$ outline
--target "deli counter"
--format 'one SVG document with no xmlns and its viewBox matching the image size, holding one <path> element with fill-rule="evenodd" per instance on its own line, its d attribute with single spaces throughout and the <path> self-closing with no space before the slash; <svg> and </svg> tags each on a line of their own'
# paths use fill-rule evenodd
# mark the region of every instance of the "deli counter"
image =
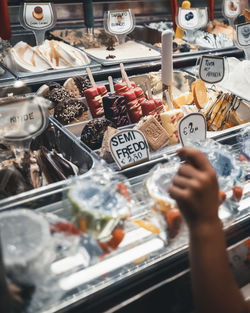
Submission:
<svg viewBox="0 0 250 313">
<path fill-rule="evenodd" d="M 24 301 L 23 313 L 82 312 L 94 313 L 103 312 L 137 312 L 150 313 L 154 310 L 171 313 L 194 312 L 188 255 L 188 229 L 173 201 L 166 191 L 182 160 L 176 155 L 181 146 L 177 129 L 180 121 L 189 115 L 198 114 L 205 122 L 205 137 L 192 144 L 205 153 L 215 168 L 225 200 L 220 206 L 219 213 L 225 231 L 230 265 L 240 289 L 250 284 L 249 267 L 250 157 L 249 153 L 250 123 L 250 95 L 247 86 L 249 82 L 247 52 L 235 41 L 237 18 L 249 23 L 249 8 L 244 1 L 241 16 L 229 21 L 222 12 L 223 1 L 216 1 L 212 9 L 206 1 L 192 1 L 192 8 L 207 14 L 207 25 L 184 33 L 176 23 L 177 18 L 173 17 L 173 9 L 168 1 L 93 1 L 93 17 L 91 21 L 91 8 L 83 6 L 83 2 L 53 1 L 53 13 L 56 19 L 43 34 L 24 27 L 25 5 L 15 0 L 8 0 L 11 34 L 9 40 L 0 40 L 0 109 L 3 128 L 0 133 L 0 217 L 1 238 L 7 277 L 21 288 Z M 162 34 L 166 30 L 172 30 L 176 35 L 173 44 L 172 108 L 165 109 L 162 100 L 164 86 L 162 73 L 164 54 Z M 107 32 L 107 12 L 130 12 L 135 25 L 125 39 Z M 199 76 L 203 56 L 218 57 L 224 64 L 223 79 L 215 83 L 203 82 Z M 120 137 L 121 150 L 111 151 L 111 140 L 117 134 L 124 134 L 125 141 L 132 142 L 133 136 L 142 134 L 143 147 L 136 140 L 132 154 L 124 152 L 124 143 Z M 36 3 L 32 15 L 37 20 L 42 19 L 42 3 Z M 200 124 L 190 128 L 190 133 L 200 132 Z M 153 127 L 154 131 L 146 132 L 147 127 Z M 235 193 L 236 187 L 241 193 L 240 197 Z"/>
</svg>

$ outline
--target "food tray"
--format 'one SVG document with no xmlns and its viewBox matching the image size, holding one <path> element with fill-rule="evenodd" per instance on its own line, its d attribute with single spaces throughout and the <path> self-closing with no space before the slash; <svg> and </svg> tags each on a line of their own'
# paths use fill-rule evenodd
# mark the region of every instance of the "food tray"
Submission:
<svg viewBox="0 0 250 313">
<path fill-rule="evenodd" d="M 161 59 L 161 54 L 158 55 L 160 56 L 141 57 L 136 57 L 132 59 L 124 59 L 114 60 L 116 59 L 109 60 L 98 58 L 97 58 L 89 53 L 88 51 L 83 49 L 86 54 L 91 58 L 104 66 L 108 66 L 117 65 L 121 63 L 127 64 L 128 63 L 139 63 L 147 61 L 157 61 Z M 158 52 L 160 52 L 159 49 L 148 43 L 137 40 L 136 41 L 136 42 L 145 46 L 149 48 Z M 112 55 L 112 50 L 111 53 Z"/>
<path fill-rule="evenodd" d="M 62 128 L 52 119 L 50 119 L 50 123 L 54 126 L 56 135 L 47 139 L 49 143 L 49 145 L 53 146 L 55 145 L 59 148 L 61 153 L 68 159 L 78 166 L 80 170 L 80 175 L 87 175 L 89 171 L 93 168 L 97 166 L 98 161 L 75 140 L 68 134 L 66 130 Z M 24 199 L 27 199 L 36 196 L 43 199 L 43 201 L 47 201 L 46 197 L 50 197 L 54 190 L 60 189 L 64 189 L 68 181 L 61 181 L 52 184 L 25 192 L 15 196 L 13 196 L 0 200 L 0 208 L 1 208 L 7 205 L 12 205 Z M 32 208 L 33 204 L 31 201 L 30 205 Z"/>
<path fill-rule="evenodd" d="M 30 83 L 41 82 L 45 82 L 49 80 L 59 80 L 65 78 L 65 79 L 71 76 L 85 75 L 86 73 L 86 68 L 87 66 L 91 68 L 93 70 L 97 70 L 101 69 L 101 67 L 98 63 L 91 59 L 90 58 L 91 63 L 85 66 L 74 67 L 54 70 L 49 70 L 42 72 L 31 73 L 23 72 L 14 72 L 13 74 L 20 79 L 24 81 L 27 79 Z M 20 41 L 24 41 L 33 46 L 35 45 L 35 39 L 34 34 L 30 32 L 25 31 L 23 32 L 16 32 L 12 34 L 11 41 L 12 46 L 13 46 Z"/>
<path fill-rule="evenodd" d="M 241 51 L 235 46 L 230 46 L 232 47 L 210 49 L 200 48 L 200 50 L 196 51 L 187 52 L 181 53 L 174 53 L 173 55 L 174 59 L 176 58 L 192 56 L 197 58 L 199 56 L 206 54 L 212 54 L 210 53 L 216 54 L 220 54 L 227 55 L 227 53 L 237 52 Z M 146 30 L 147 36 L 145 37 L 144 35 L 144 40 L 146 37 L 146 42 L 151 42 L 149 43 L 153 44 L 161 42 L 161 38 L 162 32 L 158 30 L 152 28 L 145 24 L 144 27 Z"/>
<path fill-rule="evenodd" d="M 182 259 L 187 259 L 188 237 L 188 233 L 184 224 L 180 233 L 175 239 L 169 241 L 166 246 L 161 239 L 155 236 L 148 234 L 138 240 L 138 236 L 133 235 L 133 230 L 129 230 L 130 234 L 133 239 L 132 245 L 121 248 L 108 258 L 97 263 L 85 269 L 78 254 L 69 261 L 62 259 L 58 262 L 52 264 L 53 268 L 64 276 L 58 283 L 68 292 L 57 302 L 53 304 L 53 307 L 37 311 L 36 313 L 52 313 L 66 312 L 72 308 L 78 307 L 82 310 L 88 308 L 89 302 L 93 303 L 93 299 L 102 299 L 101 303 L 105 298 L 102 293 L 104 292 L 109 295 L 113 295 L 118 290 L 125 290 L 128 285 L 129 281 L 140 280 L 143 285 L 146 270 L 148 275 L 155 275 L 156 266 L 159 272 L 161 266 L 172 270 L 164 274 L 164 280 L 172 281 L 181 275 L 180 270 L 180 266 Z M 249 200 L 250 184 L 246 185 L 242 203 L 237 212 L 223 212 L 221 217 L 224 222 L 224 227 L 227 232 L 234 230 L 242 231 L 241 226 L 249 220 Z M 144 205 L 150 200 L 145 190 L 144 181 L 148 174 L 128 180 L 132 187 L 133 196 L 138 200 L 137 205 L 141 212 L 135 218 L 143 218 L 148 213 L 148 206 Z M 30 199 L 34 204 L 34 208 L 41 213 L 54 213 L 63 218 L 70 219 L 67 200 L 55 201 L 51 198 L 47 205 L 41 205 L 36 196 Z M 18 203 L 18 207 L 28 208 L 29 202 L 25 198 Z M 148 253 L 148 258 L 137 263 L 130 262 L 138 258 Z M 53 197 L 61 196 L 61 190 L 54 190 Z M 11 210 L 17 208 L 17 205 L 1 208 Z M 93 309 L 86 312 L 98 312 Z M 179 273 L 173 276 L 175 271 Z"/>
</svg>

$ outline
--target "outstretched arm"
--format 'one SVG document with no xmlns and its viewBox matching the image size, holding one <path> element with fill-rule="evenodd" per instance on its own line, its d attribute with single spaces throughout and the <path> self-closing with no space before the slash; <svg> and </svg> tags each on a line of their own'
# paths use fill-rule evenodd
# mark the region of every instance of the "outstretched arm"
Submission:
<svg viewBox="0 0 250 313">
<path fill-rule="evenodd" d="M 178 154 L 183 157 L 186 162 L 180 168 L 169 190 L 170 195 L 175 199 L 187 222 L 190 233 L 190 256 L 192 284 L 195 307 L 197 313 L 246 313 L 250 312 L 250 308 L 248 303 L 244 301 L 243 297 L 234 279 L 228 263 L 224 233 L 221 222 L 218 216 L 219 200 L 219 189 L 215 171 L 214 170 L 204 154 L 194 149 L 185 147 Z"/>
</svg>

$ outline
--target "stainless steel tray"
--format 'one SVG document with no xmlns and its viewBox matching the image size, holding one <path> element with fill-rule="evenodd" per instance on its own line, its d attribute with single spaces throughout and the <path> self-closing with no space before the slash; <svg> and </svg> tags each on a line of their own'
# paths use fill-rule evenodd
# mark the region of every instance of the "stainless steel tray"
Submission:
<svg viewBox="0 0 250 313">
<path fill-rule="evenodd" d="M 192 56 L 197 58 L 198 57 L 205 54 L 212 54 L 210 53 L 217 54 L 225 54 L 233 52 L 239 52 L 240 50 L 235 46 L 230 46 L 232 47 L 209 49 L 201 48 L 199 49 L 201 50 L 182 53 L 174 53 L 173 56 L 175 60 L 175 58 L 186 57 L 190 57 Z M 140 40 L 141 33 L 144 32 L 146 33 L 146 37 L 145 34 L 143 37 L 145 41 L 150 43 L 154 45 L 155 43 L 159 43 L 161 42 L 161 38 L 162 32 L 156 29 L 151 28 L 149 25 L 145 24 L 143 28 L 143 26 L 137 26 L 137 32 L 133 33 L 136 39 Z"/>
<path fill-rule="evenodd" d="M 128 63 L 139 63 L 147 61 L 157 61 L 161 59 L 161 54 L 158 55 L 160 56 L 142 57 L 136 57 L 132 59 L 121 59 L 117 60 L 113 59 L 114 60 L 109 60 L 98 58 L 97 58 L 91 54 L 86 50 L 83 51 L 91 58 L 104 66 L 110 66 L 117 65 L 121 63 L 127 64 Z M 136 40 L 136 42 L 141 44 L 153 50 L 160 52 L 159 49 L 148 43 L 142 41 Z"/>
<path fill-rule="evenodd" d="M 87 175 L 93 168 L 97 166 L 98 160 L 94 158 L 91 154 L 82 147 L 77 140 L 75 140 L 70 136 L 66 130 L 62 128 L 52 119 L 50 119 L 50 123 L 55 129 L 55 136 L 51 136 L 47 137 L 43 143 L 47 148 L 58 147 L 58 150 L 69 160 L 78 166 L 80 170 L 79 175 Z M 46 203 L 57 189 L 62 190 L 67 186 L 67 180 L 58 182 L 26 192 L 0 200 L 0 210 L 4 207 L 18 203 L 22 200 L 36 197 L 43 200 L 41 201 Z M 31 201 L 28 206 L 31 207 L 35 204 Z M 40 144 L 35 144 L 38 146 Z"/>
<path fill-rule="evenodd" d="M 64 78 L 66 79 L 67 78 L 71 76 L 77 76 L 86 74 L 86 68 L 87 66 L 91 68 L 93 70 L 97 70 L 101 69 L 101 67 L 98 63 L 91 59 L 90 58 L 91 63 L 90 64 L 85 66 L 68 68 L 55 70 L 50 70 L 42 72 L 32 73 L 18 72 L 12 73 L 17 77 L 25 81 L 27 80 L 29 83 L 44 82 L 51 80 L 60 80 Z M 11 41 L 12 46 L 13 46 L 20 41 L 24 41 L 33 46 L 35 45 L 35 38 L 33 33 L 26 31 L 19 32 L 21 31 L 12 34 Z M 1 85 L 1 80 L 0 83 Z"/>
</svg>

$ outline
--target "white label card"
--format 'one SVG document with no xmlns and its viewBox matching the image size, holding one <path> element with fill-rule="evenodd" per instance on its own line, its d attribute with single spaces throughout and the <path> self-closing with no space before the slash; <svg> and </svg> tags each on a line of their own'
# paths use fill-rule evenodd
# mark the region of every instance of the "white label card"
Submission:
<svg viewBox="0 0 250 313">
<path fill-rule="evenodd" d="M 184 146 L 188 145 L 188 143 L 193 142 L 201 141 L 206 139 L 207 128 L 205 119 L 203 115 L 199 113 L 192 113 L 182 118 L 178 126 L 179 137 L 182 144 Z"/>
<path fill-rule="evenodd" d="M 240 47 L 244 48 L 248 46 L 250 46 L 250 22 L 238 25 L 237 26 L 237 41 Z"/>
<path fill-rule="evenodd" d="M 233 19 L 237 17 L 239 15 L 241 11 L 240 6 L 240 0 L 224 0 L 224 4 L 223 9 L 224 7 L 224 13 L 225 17 L 230 18 L 228 19 Z"/>
<path fill-rule="evenodd" d="M 125 169 L 144 162 L 149 160 L 149 156 L 150 156 L 148 144 L 142 132 L 138 130 L 128 129 L 130 130 L 124 130 L 117 133 L 113 135 L 110 139 L 109 145 L 111 153 L 113 157 L 120 169 Z"/>
<path fill-rule="evenodd" d="M 26 28 L 34 30 L 43 30 L 48 29 L 52 27 L 54 23 L 54 14 L 51 3 L 24 3 L 23 16 L 23 21 Z"/>
<path fill-rule="evenodd" d="M 195 29 L 199 28 L 199 24 L 198 11 L 197 9 L 185 9 L 179 8 L 178 18 L 178 22 L 179 26 L 183 29 L 192 30 L 190 29 Z"/>
<path fill-rule="evenodd" d="M 129 33 L 133 30 L 135 25 L 133 15 L 131 10 L 118 10 L 120 11 L 114 10 L 116 11 L 108 11 L 107 18 L 107 29 L 109 33 L 116 35 L 124 35 Z"/>
<path fill-rule="evenodd" d="M 219 57 L 203 56 L 201 60 L 199 72 L 200 77 L 204 82 L 212 84 L 217 83 L 223 80 L 225 73 L 225 62 L 223 57 Z"/>
<path fill-rule="evenodd" d="M 0 141 L 23 141 L 37 136 L 43 132 L 46 129 L 48 121 L 48 110 L 46 106 L 49 102 L 43 98 L 37 97 L 32 98 L 26 98 L 18 101 L 12 100 L 14 101 L 7 100 L 6 102 L 2 101 L 0 103 L 0 108 L 1 112 L 0 117 Z"/>
</svg>

